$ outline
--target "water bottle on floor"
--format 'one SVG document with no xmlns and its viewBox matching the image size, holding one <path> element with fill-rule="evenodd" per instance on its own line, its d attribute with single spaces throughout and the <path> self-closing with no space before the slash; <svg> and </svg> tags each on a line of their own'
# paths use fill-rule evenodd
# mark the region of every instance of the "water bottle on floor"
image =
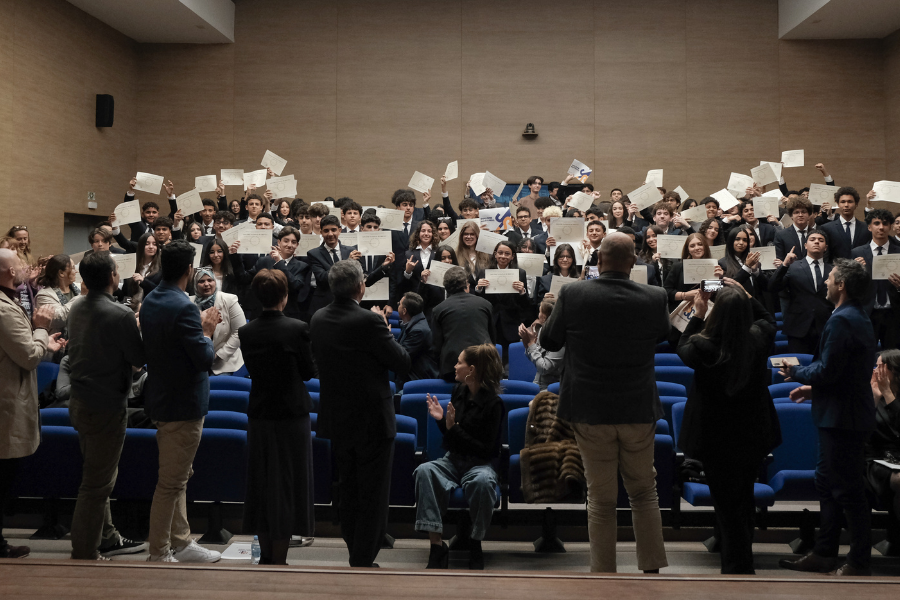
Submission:
<svg viewBox="0 0 900 600">
<path fill-rule="evenodd" d="M 251 544 L 251 564 L 259 564 L 260 560 L 261 552 L 258 536 L 254 536 L 253 540 Z"/>
</svg>

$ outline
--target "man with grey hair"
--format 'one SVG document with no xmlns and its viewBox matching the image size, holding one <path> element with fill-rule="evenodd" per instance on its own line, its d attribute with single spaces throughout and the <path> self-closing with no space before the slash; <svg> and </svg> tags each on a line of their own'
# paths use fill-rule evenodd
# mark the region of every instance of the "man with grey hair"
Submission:
<svg viewBox="0 0 900 600">
<path fill-rule="evenodd" d="M 381 545 L 387 522 L 393 451 L 396 428 L 392 394 L 389 382 L 389 371 L 402 375 L 410 370 L 410 357 L 395 339 L 381 316 L 360 306 L 365 290 L 365 277 L 360 263 L 355 260 L 341 260 L 329 268 L 328 284 L 335 301 L 314 313 L 310 325 L 310 337 L 318 368 L 320 384 L 320 407 L 318 415 L 317 435 L 332 440 L 339 474 L 339 515 L 342 535 L 349 550 L 349 565 L 355 567 L 372 567 Z"/>
<path fill-rule="evenodd" d="M 469 346 L 494 343 L 496 337 L 492 314 L 493 307 L 490 302 L 481 297 L 468 293 L 469 287 L 465 270 L 459 266 L 448 269 L 444 277 L 444 288 L 448 297 L 433 309 L 431 325 L 434 350 L 439 359 L 439 374 L 447 381 L 454 381 L 454 367 L 461 352 Z"/>
<path fill-rule="evenodd" d="M 541 331 L 539 344 L 547 350 L 558 351 L 565 347 L 558 415 L 572 424 L 583 461 L 588 490 L 588 517 L 592 572 L 616 572 L 616 531 L 617 472 L 621 473 L 630 500 L 636 544 L 638 568 L 646 572 L 656 572 L 667 565 L 653 464 L 656 420 L 663 416 L 654 374 L 654 356 L 657 343 L 666 339 L 670 327 L 666 293 L 662 288 L 630 282 L 630 272 L 635 262 L 634 243 L 629 236 L 616 232 L 606 237 L 600 246 L 599 278 L 564 286 L 550 317 Z M 628 314 L 629 319 L 611 319 L 603 317 Z M 616 348 L 616 352 L 599 353 L 597 348 Z"/>
</svg>

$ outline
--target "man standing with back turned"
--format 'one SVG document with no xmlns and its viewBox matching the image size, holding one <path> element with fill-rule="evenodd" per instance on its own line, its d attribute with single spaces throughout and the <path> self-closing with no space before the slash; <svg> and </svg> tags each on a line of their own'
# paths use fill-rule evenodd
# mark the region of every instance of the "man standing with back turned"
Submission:
<svg viewBox="0 0 900 600">
<path fill-rule="evenodd" d="M 876 341 L 871 323 L 863 307 L 869 290 L 870 278 L 864 267 L 856 261 L 837 259 L 826 283 L 828 300 L 836 306 L 822 332 L 814 362 L 804 367 L 784 367 L 781 374 L 805 385 L 792 391 L 789 397 L 797 403 L 812 398 L 812 420 L 818 431 L 818 456 L 814 483 L 820 500 L 820 529 L 814 549 L 802 558 L 795 560 L 782 559 L 779 563 L 783 568 L 800 571 L 829 572 L 834 575 L 853 576 L 870 575 L 871 547 L 871 514 L 865 493 L 866 462 L 865 447 L 868 437 L 875 428 L 875 407 L 871 385 L 872 370 L 875 363 Z M 850 547 L 846 564 L 836 569 L 843 514 L 850 534 Z"/>
<path fill-rule="evenodd" d="M 588 490 L 588 516 L 592 572 L 616 572 L 616 525 L 617 472 L 621 473 L 630 500 L 637 551 L 638 568 L 646 572 L 656 572 L 667 565 L 653 464 L 656 421 L 663 416 L 655 380 L 654 359 L 656 345 L 667 338 L 669 325 L 666 295 L 663 289 L 630 282 L 630 272 L 635 261 L 634 244 L 630 237 L 614 232 L 604 239 L 600 248 L 599 278 L 565 286 L 540 336 L 540 345 L 551 352 L 566 348 L 559 400 L 558 415 L 572 424 L 583 461 Z M 611 320 L 603 317 L 630 314 L 630 319 Z M 597 353 L 598 348 L 614 348 L 613 352 Z"/>
<path fill-rule="evenodd" d="M 388 370 L 403 377 L 410 369 L 410 357 L 394 338 L 380 315 L 358 306 L 365 292 L 365 276 L 358 260 L 340 260 L 329 269 L 327 282 L 335 301 L 313 314 L 310 326 L 310 337 L 318 365 L 320 384 L 320 401 L 317 435 L 333 441 L 339 477 L 339 514 L 342 535 L 349 550 L 349 564 L 353 567 L 373 567 L 387 524 L 392 463 L 396 425 Z"/>
</svg>

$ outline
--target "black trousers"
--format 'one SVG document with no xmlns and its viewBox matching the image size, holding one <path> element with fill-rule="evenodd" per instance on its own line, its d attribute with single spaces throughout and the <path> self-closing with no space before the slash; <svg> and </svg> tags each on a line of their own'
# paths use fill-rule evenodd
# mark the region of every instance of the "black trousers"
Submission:
<svg viewBox="0 0 900 600">
<path fill-rule="evenodd" d="M 818 347 L 820 335 L 817 329 L 812 328 L 806 336 L 802 337 L 798 337 L 788 336 L 788 352 L 791 353 L 814 355 Z"/>
<path fill-rule="evenodd" d="M 370 567 L 378 554 L 387 525 L 394 444 L 394 438 L 334 443 L 335 453 L 339 477 L 339 514 L 342 536 L 348 548 L 350 567 Z"/>
<path fill-rule="evenodd" d="M 2 534 L 4 511 L 11 495 L 21 459 L 16 458 L 10 459 L 0 459 L 0 556 L 5 556 L 6 548 L 8 544 Z"/>
<path fill-rule="evenodd" d="M 754 517 L 755 513 L 754 486 L 758 472 L 758 467 L 753 465 L 742 465 L 728 462 L 718 463 L 704 461 L 704 469 L 712 497 L 721 545 L 721 574 L 755 574 L 752 547 L 754 531 Z"/>
<path fill-rule="evenodd" d="M 894 308 L 873 310 L 870 317 L 877 342 L 880 342 L 883 350 L 893 349 L 898 347 L 900 330 L 900 316 L 897 315 Z"/>
<path fill-rule="evenodd" d="M 814 552 L 822 557 L 837 557 L 842 523 L 841 512 L 845 517 L 850 536 L 850 549 L 846 561 L 854 568 L 865 569 L 869 568 L 871 557 L 871 513 L 865 493 L 866 477 L 865 444 L 871 432 L 831 428 L 819 428 L 818 454 L 815 484 L 820 501 L 820 528 Z"/>
</svg>

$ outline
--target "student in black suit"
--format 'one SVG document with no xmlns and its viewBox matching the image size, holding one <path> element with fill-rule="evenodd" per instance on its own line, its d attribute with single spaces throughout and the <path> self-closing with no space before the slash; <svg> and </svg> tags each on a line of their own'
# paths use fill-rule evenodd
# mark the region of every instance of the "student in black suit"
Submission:
<svg viewBox="0 0 900 600">
<path fill-rule="evenodd" d="M 496 338 L 492 305 L 483 298 L 469 293 L 469 286 L 466 273 L 462 267 L 448 269 L 444 279 L 444 287 L 448 297 L 433 311 L 431 324 L 435 352 L 439 359 L 439 373 L 446 381 L 453 381 L 454 366 L 460 353 L 469 346 L 494 343 Z"/>
<path fill-rule="evenodd" d="M 316 284 L 309 310 L 310 316 L 333 300 L 329 285 L 328 274 L 332 266 L 342 260 L 357 260 L 362 256 L 354 246 L 345 246 L 339 242 L 340 228 L 340 221 L 336 216 L 328 215 L 321 219 L 320 226 L 320 231 L 323 238 L 323 244 L 308 251 L 307 261 L 315 278 Z"/>
<path fill-rule="evenodd" d="M 756 218 L 753 205 L 752 200 L 748 200 L 743 203 L 741 207 L 741 215 L 745 223 L 755 230 L 759 242 L 759 246 L 773 246 L 776 233 L 776 228 L 768 222 L 763 222 Z M 777 221 L 776 217 L 769 215 L 768 221 Z"/>
<path fill-rule="evenodd" d="M 760 254 L 753 251 L 752 247 L 756 241 L 755 234 L 748 224 L 729 230 L 725 248 L 725 257 L 719 260 L 719 266 L 723 269 L 724 277 L 732 279 L 742 286 L 750 296 L 761 299 L 768 288 L 768 277 L 760 267 Z"/>
<path fill-rule="evenodd" d="M 332 441 L 340 480 L 339 514 L 342 534 L 349 551 L 349 565 L 355 567 L 372 567 L 379 550 L 387 522 L 394 440 L 396 433 L 395 415 L 389 381 L 389 370 L 402 376 L 410 369 L 410 356 L 396 341 L 382 317 L 357 305 L 365 293 L 364 274 L 357 260 L 344 260 L 333 265 L 328 272 L 328 284 L 335 301 L 312 316 L 309 334 L 317 361 L 321 389 L 317 434 Z"/>
<path fill-rule="evenodd" d="M 837 215 L 835 219 L 821 226 L 821 229 L 829 234 L 830 245 L 829 251 L 832 261 L 837 258 L 851 258 L 854 249 L 868 245 L 871 241 L 872 237 L 867 225 L 855 218 L 854 214 L 858 206 L 860 199 L 859 193 L 853 187 L 842 187 L 834 194 L 837 207 Z"/>
<path fill-rule="evenodd" d="M 653 225 L 659 227 L 665 234 L 672 235 L 683 235 L 685 232 L 679 227 L 675 225 L 672 221 L 674 214 L 668 203 L 664 201 L 661 201 L 652 207 L 652 212 L 654 219 Z M 642 229 L 638 235 L 638 239 L 642 240 L 646 230 L 652 225 L 648 225 Z"/>
<path fill-rule="evenodd" d="M 824 260 L 828 244 L 827 235 L 820 231 L 815 231 L 808 236 L 804 258 L 799 258 L 794 248 L 786 256 L 782 264 L 776 271 L 770 282 L 770 287 L 775 294 L 782 291 L 786 293 L 786 303 L 783 314 L 784 322 L 783 330 L 788 339 L 788 351 L 794 353 L 815 354 L 821 333 L 833 309 L 832 303 L 827 299 L 825 282 L 832 269 L 832 264 Z"/>
<path fill-rule="evenodd" d="M 515 227 L 509 230 L 504 234 L 517 248 L 523 239 L 530 239 L 535 235 L 531 227 L 531 209 L 527 207 L 521 206 L 515 209 Z"/>
<path fill-rule="evenodd" d="M 491 262 L 488 268 L 495 269 L 509 269 L 517 273 L 517 280 L 512 283 L 515 293 L 488 294 L 487 290 L 492 283 L 485 277 L 485 269 L 480 270 L 477 275 L 476 292 L 482 294 L 492 304 L 494 324 L 497 334 L 497 343 L 503 347 L 504 363 L 508 362 L 508 345 L 519 341 L 518 328 L 530 315 L 531 301 L 527 293 L 527 277 L 524 270 L 518 268 L 517 264 L 515 247 L 508 241 L 500 241 L 495 248 Z"/>
<path fill-rule="evenodd" d="M 584 260 L 584 267 L 597 266 L 599 260 L 600 246 L 606 234 L 606 228 L 601 220 L 595 220 L 588 223 L 586 233 L 586 239 L 582 241 L 581 250 Z"/>
<path fill-rule="evenodd" d="M 433 261 L 440 261 L 436 255 L 438 244 L 437 236 L 432 221 L 421 221 L 417 225 L 410 239 L 409 249 L 405 253 L 405 267 L 396 294 L 399 309 L 399 297 L 409 292 L 416 292 L 424 299 L 424 317 L 430 319 L 434 307 L 444 298 L 443 290 L 437 287 L 423 284 L 423 279 L 427 281 L 430 274 L 430 267 Z"/>
<path fill-rule="evenodd" d="M 239 276 L 242 280 L 251 279 L 264 269 L 273 269 L 281 271 L 285 274 L 288 282 L 288 300 L 286 305 L 282 310 L 285 316 L 297 319 L 308 321 L 311 296 L 311 287 L 310 282 L 312 274 L 310 266 L 294 255 L 301 235 L 297 229 L 286 225 L 277 235 L 278 245 L 271 248 L 270 254 L 259 258 L 252 269 Z M 259 313 L 251 317 L 255 318 Z"/>
<path fill-rule="evenodd" d="M 648 266 L 648 284 L 662 287 L 671 270 L 673 265 L 676 261 L 661 258 L 657 249 L 657 236 L 662 233 L 662 229 L 654 225 L 647 229 L 645 233 L 638 258 L 642 262 L 636 264 L 644 264 Z M 630 227 L 620 227 L 617 231 L 630 236 L 633 240 L 637 238 Z"/>
<path fill-rule="evenodd" d="M 806 242 L 809 235 L 814 229 L 811 227 L 810 218 L 813 209 L 810 201 L 802 197 L 795 197 L 787 202 L 786 213 L 790 215 L 794 225 L 778 231 L 775 236 L 776 259 L 783 261 L 793 247 L 799 258 L 804 258 L 806 254 Z"/>
<path fill-rule="evenodd" d="M 836 307 L 826 323 L 814 362 L 807 366 L 792 366 L 781 369 L 786 379 L 805 384 L 790 393 L 795 402 L 812 399 L 812 420 L 818 431 L 818 453 L 815 483 L 820 502 L 820 529 L 814 550 L 798 560 L 781 559 L 779 565 L 793 570 L 819 572 L 830 571 L 837 576 L 862 576 L 871 574 L 871 513 L 865 493 L 865 444 L 875 426 L 875 406 L 871 383 L 876 347 L 876 343 L 869 320 L 862 305 L 865 301 L 870 280 L 863 267 L 855 261 L 838 259 L 827 280 L 828 301 Z M 833 571 L 837 564 L 842 524 L 845 519 L 850 536 L 850 550 L 845 564 Z"/>
<path fill-rule="evenodd" d="M 442 176 L 441 180 L 443 212 L 455 222 L 459 219 L 479 219 L 479 204 L 470 198 L 464 198 L 458 203 L 459 213 L 454 210 L 449 198 L 449 195 L 446 190 L 446 177 Z"/>
<path fill-rule="evenodd" d="M 890 279 L 873 281 L 869 289 L 864 307 L 871 321 L 876 339 L 884 350 L 897 348 L 900 338 L 900 276 L 891 273 Z M 863 264 L 871 278 L 874 257 L 886 254 L 900 254 L 900 246 L 890 243 L 890 234 L 894 216 L 886 209 L 875 209 L 868 213 L 866 219 L 871 237 L 871 242 L 867 245 L 857 247 L 852 250 L 853 259 Z"/>
<path fill-rule="evenodd" d="M 421 296 L 413 292 L 406 292 L 398 303 L 398 312 L 401 322 L 401 333 L 398 341 L 410 356 L 411 366 L 407 374 L 396 376 L 395 381 L 398 387 L 402 387 L 407 381 L 422 379 L 433 379 L 437 377 L 437 365 L 434 358 L 432 333 L 424 314 L 425 303 Z"/>
<path fill-rule="evenodd" d="M 393 251 L 396 256 L 404 256 L 406 251 L 409 249 L 410 237 L 416 226 L 423 218 L 416 218 L 415 212 L 416 208 L 416 198 L 415 193 L 411 190 L 397 190 L 394 194 L 392 201 L 396 209 L 404 211 L 404 220 L 402 225 L 402 229 L 391 231 L 392 237 Z M 403 268 L 397 268 L 397 275 L 399 275 Z"/>
<path fill-rule="evenodd" d="M 694 233 L 687 236 L 682 252 L 682 260 L 673 264 L 663 283 L 669 300 L 669 308 L 670 312 L 676 309 L 680 303 L 686 300 L 694 301 L 699 294 L 699 283 L 684 283 L 684 262 L 693 259 L 707 259 L 711 258 L 709 247 L 703 235 L 699 233 Z M 718 265 L 715 272 L 716 277 L 722 277 L 725 271 Z"/>
<path fill-rule="evenodd" d="M 552 266 L 549 272 L 537 279 L 534 297 L 534 301 L 538 306 L 544 300 L 555 300 L 554 295 L 550 293 L 553 276 L 575 279 L 579 279 L 579 268 L 576 263 L 575 249 L 568 243 L 563 243 L 556 247 Z"/>
<path fill-rule="evenodd" d="M 710 294 L 701 292 L 695 301 L 696 312 L 687 325 L 679 341 L 677 352 L 686 365 L 694 369 L 694 384 L 689 394 L 678 443 L 688 457 L 702 461 L 715 508 L 717 532 L 721 537 L 721 573 L 726 574 L 754 574 L 752 547 L 755 512 L 754 487 L 763 459 L 782 442 L 779 423 L 768 387 L 771 377 L 767 358 L 775 336 L 775 320 L 755 298 L 751 298 L 738 286 L 730 285 L 716 294 L 715 309 L 705 322 Z"/>
<path fill-rule="evenodd" d="M 558 206 L 548 197 L 541 197 L 534 201 L 534 217 L 531 222 L 532 238 L 544 234 L 546 238 L 548 226 L 547 224 L 543 219 L 543 211 L 552 206 Z"/>
<path fill-rule="evenodd" d="M 366 276 L 366 286 L 370 287 L 385 277 L 390 277 L 392 266 L 395 259 L 393 252 L 389 252 L 385 255 L 360 255 L 359 261 Z M 361 218 L 361 231 L 380 231 L 381 219 L 371 211 Z M 378 307 L 384 311 L 387 316 L 394 310 L 390 300 L 368 300 L 360 303 L 365 308 Z"/>
<path fill-rule="evenodd" d="M 264 310 L 259 318 L 241 327 L 238 332 L 243 359 L 252 380 L 248 410 L 248 467 L 247 490 L 244 508 L 244 527 L 247 533 L 259 535 L 261 553 L 260 564 L 285 564 L 292 535 L 312 537 L 315 525 L 312 450 L 310 415 L 314 405 L 303 382 L 316 376 L 316 370 L 309 339 L 309 326 L 305 323 L 282 314 L 289 301 L 289 284 L 284 272 L 276 269 L 261 269 L 254 278 L 250 288 Z"/>
</svg>

